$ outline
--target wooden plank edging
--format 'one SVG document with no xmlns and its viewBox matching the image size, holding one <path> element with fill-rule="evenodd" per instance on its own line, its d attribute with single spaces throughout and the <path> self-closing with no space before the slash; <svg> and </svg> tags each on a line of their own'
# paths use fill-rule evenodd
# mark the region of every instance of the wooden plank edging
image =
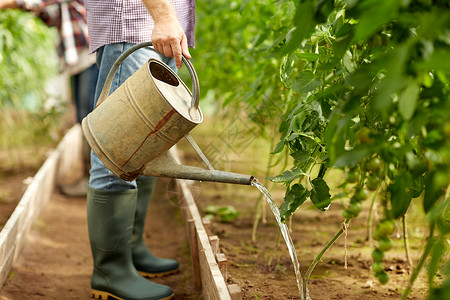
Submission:
<svg viewBox="0 0 450 300">
<path fill-rule="evenodd" d="M 240 288 L 236 285 L 232 285 L 228 286 L 222 273 L 218 262 L 216 258 L 218 249 L 218 238 L 213 236 L 215 250 L 211 245 L 210 236 L 210 223 L 203 224 L 203 220 L 191 192 L 189 185 L 189 181 L 180 179 L 175 179 L 179 188 L 181 196 L 181 205 L 185 220 L 187 224 L 188 239 L 190 244 L 191 251 L 197 251 L 197 253 L 190 253 L 194 260 L 198 260 L 203 299 L 224 300 L 231 300 L 240 299 Z M 173 147 L 169 150 L 176 160 L 181 164 L 176 147 Z M 195 261 L 193 261 L 194 277 L 196 277 L 197 269 L 195 265 Z M 221 263 L 222 265 L 224 255 L 221 253 Z M 194 282 L 197 287 L 197 278 L 194 278 Z M 195 230 L 194 235 L 192 232 L 192 226 Z M 196 241 L 198 245 L 191 245 Z"/>
<path fill-rule="evenodd" d="M 61 171 L 59 169 L 61 154 L 65 151 L 71 151 L 76 154 L 82 149 L 73 148 L 73 140 L 76 140 L 81 134 L 81 128 L 79 124 L 76 124 L 68 131 L 56 149 L 51 151 L 49 156 L 33 178 L 15 209 L 2 229 L 0 233 L 0 290 L 7 278 L 15 260 L 18 258 L 27 234 L 40 212 L 42 208 L 48 201 L 52 195 L 57 181 L 58 175 Z M 79 157 L 74 154 L 74 160 Z M 68 164 L 73 166 L 76 162 L 72 164 Z"/>
</svg>

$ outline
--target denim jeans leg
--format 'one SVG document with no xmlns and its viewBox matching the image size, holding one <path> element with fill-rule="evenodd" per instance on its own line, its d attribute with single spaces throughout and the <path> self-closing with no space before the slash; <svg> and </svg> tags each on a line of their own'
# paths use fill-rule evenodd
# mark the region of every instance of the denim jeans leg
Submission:
<svg viewBox="0 0 450 300">
<path fill-rule="evenodd" d="M 176 67 L 173 58 L 168 58 L 160 54 L 154 50 L 146 47 L 136 51 L 126 58 L 119 67 L 115 75 L 110 89 L 109 94 L 113 93 L 126 79 L 132 75 L 151 58 L 159 59 L 164 62 L 176 71 Z M 136 188 L 136 181 L 131 182 L 120 179 L 107 169 L 95 153 L 91 150 L 91 166 L 89 184 L 91 188 L 98 190 L 118 192 Z M 96 103 L 102 90 L 108 74 L 117 58 L 125 51 L 135 45 L 128 43 L 117 43 L 103 46 L 97 53 L 97 64 L 99 67 L 99 73 L 95 97 L 95 103 Z"/>
<path fill-rule="evenodd" d="M 93 64 L 88 68 L 84 70 L 79 73 L 72 76 L 72 82 L 74 98 L 75 106 L 76 106 L 77 122 L 81 123 L 82 119 L 90 113 L 94 107 L 95 93 L 96 85 L 99 71 L 97 65 Z"/>
</svg>

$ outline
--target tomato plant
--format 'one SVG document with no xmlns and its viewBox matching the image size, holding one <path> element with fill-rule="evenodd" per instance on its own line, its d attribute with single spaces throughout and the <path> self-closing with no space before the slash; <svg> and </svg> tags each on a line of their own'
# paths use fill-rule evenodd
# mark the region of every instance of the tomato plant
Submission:
<svg viewBox="0 0 450 300">
<path fill-rule="evenodd" d="M 450 11 L 448 0 L 408 0 L 402 1 L 380 0 L 282 0 L 275 3 L 259 0 L 228 4 L 220 2 L 222 10 L 231 9 L 237 12 L 229 28 L 232 41 L 214 41 L 213 49 L 220 52 L 220 59 L 231 62 L 232 68 L 223 72 L 219 66 L 207 72 L 221 73 L 207 78 L 227 87 L 217 87 L 214 94 L 225 94 L 223 103 L 229 107 L 244 107 L 250 119 L 264 132 L 274 124 L 278 124 L 279 140 L 271 152 L 289 162 L 278 175 L 270 177 L 272 181 L 286 185 L 284 201 L 280 208 L 284 221 L 309 199 L 319 210 L 326 211 L 336 197 L 330 194 L 327 179 L 328 170 L 337 169 L 347 172 L 340 185 L 349 196 L 342 215 L 348 221 L 358 215 L 358 204 L 367 199 L 367 190 L 373 191 L 382 210 L 381 223 L 377 225 L 374 234 L 379 244 L 375 252 L 374 262 L 382 262 L 384 253 L 391 247 L 389 238 L 393 223 L 404 218 L 413 200 L 420 201 L 429 221 L 429 236 L 421 259 L 412 275 L 410 283 L 404 294 L 405 299 L 418 273 L 429 257 L 432 262 L 429 267 L 430 299 L 436 299 L 450 289 L 449 264 L 442 259 L 450 229 L 448 218 L 449 210 L 450 139 L 448 134 L 450 105 L 449 96 L 450 55 L 449 46 Z M 446 276 L 445 282 L 438 287 L 432 279 L 438 271 Z M 382 284 L 389 280 L 388 273 L 379 270 L 375 275 Z M 234 74 L 240 84 L 232 92 L 228 87 L 232 81 L 228 74 Z M 348 184 L 354 185 L 352 193 L 345 190 Z M 214 26 L 224 25 L 215 18 Z M 357 177 L 350 170 L 360 170 Z"/>
</svg>

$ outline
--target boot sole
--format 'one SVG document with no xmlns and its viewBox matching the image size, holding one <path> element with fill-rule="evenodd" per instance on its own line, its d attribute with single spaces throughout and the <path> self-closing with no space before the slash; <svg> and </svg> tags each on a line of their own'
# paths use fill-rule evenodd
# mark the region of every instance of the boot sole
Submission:
<svg viewBox="0 0 450 300">
<path fill-rule="evenodd" d="M 142 276 L 149 279 L 154 278 L 163 277 L 178 273 L 179 273 L 179 269 L 175 269 L 177 270 L 166 271 L 168 272 L 154 273 L 149 273 L 142 271 L 138 271 Z"/>
<path fill-rule="evenodd" d="M 91 290 L 91 298 L 95 299 L 110 300 L 126 300 L 126 299 L 116 296 L 108 292 L 96 290 Z M 160 300 L 169 300 L 174 299 L 174 294 L 171 294 L 173 295 L 163 298 L 158 299 Z"/>
</svg>

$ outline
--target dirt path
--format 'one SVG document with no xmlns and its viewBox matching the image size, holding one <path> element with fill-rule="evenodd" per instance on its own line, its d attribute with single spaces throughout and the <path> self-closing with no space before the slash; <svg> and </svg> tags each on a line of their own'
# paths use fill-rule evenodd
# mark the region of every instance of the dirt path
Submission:
<svg viewBox="0 0 450 300">
<path fill-rule="evenodd" d="M 0 293 L 0 300 L 45 299 L 90 299 L 90 278 L 92 262 L 88 239 L 86 216 L 86 198 L 68 198 L 56 191 L 53 196 L 38 218 L 31 230 L 20 256 L 14 266 Z M 179 210 L 176 206 L 176 201 L 172 201 L 174 194 L 170 189 L 168 180 L 160 180 L 159 184 L 151 203 L 147 220 L 145 236 L 147 243 L 155 254 L 170 258 L 176 258 L 180 263 L 181 273 L 172 276 L 155 280 L 160 283 L 170 285 L 176 294 L 176 299 L 199 299 L 199 294 L 193 288 L 191 263 L 189 253 L 189 248 L 185 235 L 184 225 Z"/>
</svg>

